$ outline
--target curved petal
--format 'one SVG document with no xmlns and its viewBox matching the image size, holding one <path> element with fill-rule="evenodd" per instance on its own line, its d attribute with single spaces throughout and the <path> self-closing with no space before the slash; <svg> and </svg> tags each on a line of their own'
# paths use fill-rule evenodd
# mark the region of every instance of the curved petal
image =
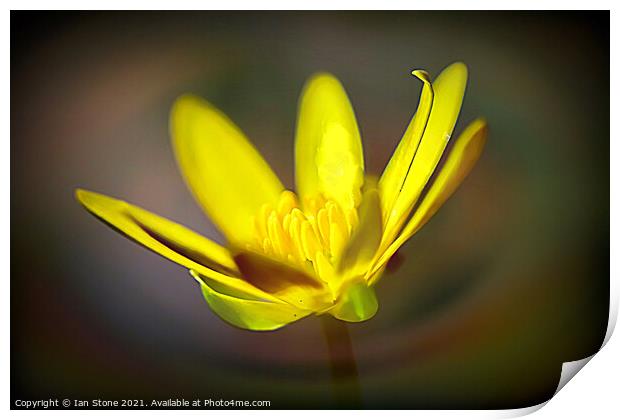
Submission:
<svg viewBox="0 0 620 420">
<path fill-rule="evenodd" d="M 205 280 L 204 277 L 190 269 L 190 273 L 200 285 L 204 297 L 211 308 L 217 315 L 225 321 L 237 327 L 250 330 L 263 331 L 275 330 L 300 319 L 310 314 L 310 311 L 305 311 L 283 302 L 267 302 L 243 299 L 218 292 L 209 286 Z"/>
<path fill-rule="evenodd" d="M 427 125 L 433 102 L 434 95 L 430 77 L 426 71 L 417 70 L 411 73 L 423 82 L 423 87 L 418 108 L 404 134 L 395 151 L 387 165 L 379 181 L 379 187 L 383 217 L 385 221 L 389 217 L 395 202 L 400 193 Z"/>
<path fill-rule="evenodd" d="M 364 161 L 361 140 L 354 112 L 344 89 L 338 80 L 332 75 L 323 73 L 314 76 L 307 83 L 301 95 L 296 132 L 295 148 L 296 182 L 297 191 L 305 205 L 307 200 L 320 193 L 327 198 L 336 201 L 344 210 L 358 205 L 361 198 L 360 190 L 364 180 Z"/>
<path fill-rule="evenodd" d="M 237 126 L 222 113 L 206 101 L 194 96 L 187 95 L 179 98 L 175 103 L 171 112 L 171 133 L 174 151 L 181 171 L 194 196 L 231 243 L 242 244 L 252 242 L 254 235 L 252 219 L 263 205 L 267 203 L 275 204 L 284 188 L 279 179 Z"/>
<path fill-rule="evenodd" d="M 194 270 L 213 279 L 223 290 L 250 298 L 269 301 L 280 300 L 267 293 L 238 278 L 239 270 L 227 249 L 212 241 L 178 224 L 120 200 L 86 190 L 78 189 L 76 193 L 76 198 L 86 209 L 98 218 L 139 244 L 178 264 Z"/>
<path fill-rule="evenodd" d="M 462 63 L 454 63 L 443 70 L 432 85 L 434 95 L 430 112 L 421 140 L 414 153 L 410 154 L 411 160 L 408 164 L 402 182 L 401 187 L 385 222 L 385 230 L 382 244 L 382 248 L 388 245 L 398 233 L 418 199 L 439 161 L 453 131 L 461 107 L 467 80 L 467 67 Z M 390 194 L 389 190 L 381 195 Z"/>
<path fill-rule="evenodd" d="M 385 265 L 394 253 L 428 221 L 454 192 L 471 170 L 479 158 L 485 145 L 488 131 L 486 122 L 482 119 L 477 119 L 468 126 L 459 137 L 432 185 L 424 197 L 421 203 L 403 230 L 397 238 L 380 257 L 375 266 L 374 271 Z"/>
</svg>

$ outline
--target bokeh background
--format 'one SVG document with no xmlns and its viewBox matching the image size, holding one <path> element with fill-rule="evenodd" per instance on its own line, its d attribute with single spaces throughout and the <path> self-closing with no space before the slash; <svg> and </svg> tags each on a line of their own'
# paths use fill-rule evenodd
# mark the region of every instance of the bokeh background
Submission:
<svg viewBox="0 0 620 420">
<path fill-rule="evenodd" d="M 514 408 L 537 404 L 553 396 L 563 362 L 585 357 L 599 349 L 607 326 L 609 273 L 609 12 L 236 12 L 123 13 L 11 12 L 11 398 L 201 398 L 270 399 L 272 408 L 333 408 L 327 349 L 318 318 L 311 317 L 272 333 L 247 332 L 230 327 L 212 313 L 187 271 L 132 243 L 93 218 L 74 201 L 74 188 L 82 187 L 125 199 L 221 241 L 222 237 L 194 203 L 177 170 L 169 142 L 168 113 L 174 98 L 187 91 L 202 95 L 222 109 L 246 132 L 289 188 L 293 186 L 293 137 L 298 95 L 306 78 L 316 71 L 327 70 L 341 78 L 353 103 L 362 133 L 369 172 L 380 174 L 416 107 L 421 85 L 409 72 L 422 67 L 435 75 L 450 62 L 462 59 L 470 68 L 470 80 L 457 130 L 479 115 L 488 118 L 491 135 L 480 162 L 461 188 L 425 228 L 403 248 L 404 265 L 377 285 L 380 310 L 370 322 L 349 325 L 361 380 L 365 408 Z"/>
</svg>

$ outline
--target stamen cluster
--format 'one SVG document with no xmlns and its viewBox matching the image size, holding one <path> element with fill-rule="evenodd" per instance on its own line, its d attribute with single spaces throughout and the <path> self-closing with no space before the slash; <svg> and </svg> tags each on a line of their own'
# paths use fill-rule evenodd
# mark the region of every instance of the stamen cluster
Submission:
<svg viewBox="0 0 620 420">
<path fill-rule="evenodd" d="M 305 200 L 304 211 L 300 208 L 297 194 L 287 190 L 281 193 L 276 208 L 269 204 L 264 204 L 254 218 L 255 242 L 248 247 L 272 258 L 289 263 L 316 277 L 328 282 L 334 274 L 334 267 L 358 222 L 357 210 L 353 208 L 344 211 L 334 200 L 327 200 L 320 195 Z"/>
</svg>

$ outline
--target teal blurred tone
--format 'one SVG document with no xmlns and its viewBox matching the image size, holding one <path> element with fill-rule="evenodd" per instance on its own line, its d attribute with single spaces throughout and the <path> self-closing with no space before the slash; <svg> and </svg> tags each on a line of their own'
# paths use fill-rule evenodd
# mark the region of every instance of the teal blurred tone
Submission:
<svg viewBox="0 0 620 420">
<path fill-rule="evenodd" d="M 365 408 L 517 408 L 548 400 L 557 386 L 562 362 L 587 357 L 599 348 L 607 326 L 609 267 L 609 13 L 442 12 L 50 13 L 11 13 L 11 398 L 201 398 L 270 399 L 272 408 L 333 408 L 327 348 L 318 319 L 311 317 L 272 333 L 247 332 L 228 326 L 212 313 L 186 270 L 130 242 L 90 216 L 73 198 L 74 188 L 81 187 L 121 198 L 185 225 L 221 242 L 222 238 L 193 201 L 174 162 L 168 134 L 168 113 L 175 98 L 186 91 L 201 95 L 220 108 L 244 130 L 289 188 L 293 186 L 293 137 L 298 96 L 305 80 L 316 71 L 330 71 L 342 81 L 354 106 L 362 134 L 368 171 L 380 175 L 415 109 L 421 87 L 410 71 L 421 67 L 435 76 L 448 64 L 461 59 L 469 66 L 470 78 L 457 132 L 479 115 L 489 120 L 490 134 L 482 159 L 463 185 L 430 222 L 401 251 L 402 265 L 378 283 L 379 312 L 371 321 L 349 325 L 359 370 Z"/>
</svg>

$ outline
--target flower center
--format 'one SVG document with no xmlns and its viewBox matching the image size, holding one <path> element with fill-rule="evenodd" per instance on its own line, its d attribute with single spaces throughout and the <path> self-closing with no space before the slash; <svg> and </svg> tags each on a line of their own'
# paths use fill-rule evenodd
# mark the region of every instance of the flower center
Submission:
<svg viewBox="0 0 620 420">
<path fill-rule="evenodd" d="M 355 208 L 343 210 L 336 202 L 326 199 L 320 195 L 307 199 L 302 211 L 297 195 L 290 191 L 286 190 L 281 193 L 276 208 L 268 204 L 263 205 L 254 219 L 255 241 L 248 247 L 272 258 L 289 263 L 309 274 L 329 283 L 335 272 L 335 266 L 350 237 L 351 233 L 358 223 L 358 216 Z"/>
</svg>

